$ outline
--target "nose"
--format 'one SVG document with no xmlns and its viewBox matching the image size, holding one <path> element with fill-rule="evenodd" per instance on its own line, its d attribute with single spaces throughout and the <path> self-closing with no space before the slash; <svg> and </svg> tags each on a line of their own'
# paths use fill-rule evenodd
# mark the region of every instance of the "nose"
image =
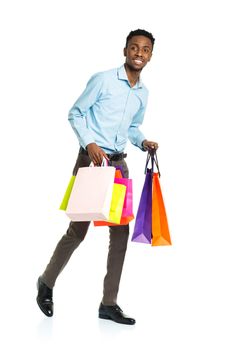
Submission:
<svg viewBox="0 0 226 350">
<path fill-rule="evenodd" d="M 140 48 L 138 48 L 136 54 L 137 57 L 142 57 L 142 49 Z"/>
</svg>

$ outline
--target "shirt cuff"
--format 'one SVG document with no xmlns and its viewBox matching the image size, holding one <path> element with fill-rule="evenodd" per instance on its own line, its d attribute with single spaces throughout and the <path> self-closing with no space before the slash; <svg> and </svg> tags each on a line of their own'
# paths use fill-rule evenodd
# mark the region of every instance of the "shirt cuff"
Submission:
<svg viewBox="0 0 226 350">
<path fill-rule="evenodd" d="M 145 136 L 141 133 L 138 138 L 137 140 L 137 144 L 140 149 L 145 152 L 146 150 L 143 146 L 143 141 L 146 140 Z"/>
<path fill-rule="evenodd" d="M 81 142 L 82 147 L 85 149 L 86 149 L 87 145 L 91 143 L 96 143 L 96 142 L 92 136 L 88 135 L 85 137 L 83 137 L 83 140 Z"/>
<path fill-rule="evenodd" d="M 148 150 L 144 148 L 143 143 L 145 140 L 146 139 L 144 139 L 141 144 L 141 150 L 145 152 Z"/>
</svg>

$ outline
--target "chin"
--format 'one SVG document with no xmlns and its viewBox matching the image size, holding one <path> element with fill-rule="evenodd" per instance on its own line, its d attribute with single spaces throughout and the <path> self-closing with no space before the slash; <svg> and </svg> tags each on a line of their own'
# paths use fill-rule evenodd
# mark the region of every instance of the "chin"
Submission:
<svg viewBox="0 0 226 350">
<path fill-rule="evenodd" d="M 142 71 L 143 67 L 139 67 L 135 66 L 133 69 L 136 71 Z"/>
<path fill-rule="evenodd" d="M 127 64 L 130 69 L 130 70 L 137 71 L 137 72 L 142 71 L 143 67 L 144 66 L 141 67 L 133 64 L 127 63 Z"/>
</svg>

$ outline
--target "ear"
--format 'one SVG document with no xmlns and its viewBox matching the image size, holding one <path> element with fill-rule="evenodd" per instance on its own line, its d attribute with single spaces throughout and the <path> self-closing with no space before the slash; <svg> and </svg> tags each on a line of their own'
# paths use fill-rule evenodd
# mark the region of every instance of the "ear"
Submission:
<svg viewBox="0 0 226 350">
<path fill-rule="evenodd" d="M 123 53 L 126 58 L 127 55 L 126 50 L 127 52 L 126 46 L 123 50 Z"/>
</svg>

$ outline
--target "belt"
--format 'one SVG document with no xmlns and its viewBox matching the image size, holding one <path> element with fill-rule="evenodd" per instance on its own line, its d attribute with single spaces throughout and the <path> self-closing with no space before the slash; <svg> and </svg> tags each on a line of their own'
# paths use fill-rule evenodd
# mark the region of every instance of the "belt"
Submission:
<svg viewBox="0 0 226 350">
<path fill-rule="evenodd" d="M 107 155 L 110 161 L 118 161 L 123 159 L 127 157 L 127 154 L 122 152 L 123 153 L 119 153 L 107 154 Z M 79 152 L 81 154 L 83 154 L 88 155 L 88 151 L 84 149 L 81 146 Z"/>
</svg>

